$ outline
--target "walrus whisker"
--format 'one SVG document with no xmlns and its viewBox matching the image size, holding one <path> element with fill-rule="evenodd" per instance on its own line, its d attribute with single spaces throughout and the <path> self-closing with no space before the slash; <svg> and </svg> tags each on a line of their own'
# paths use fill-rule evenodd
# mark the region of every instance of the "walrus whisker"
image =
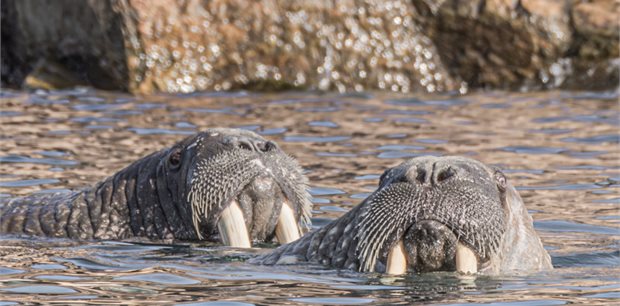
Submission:
<svg viewBox="0 0 620 306">
<path fill-rule="evenodd" d="M 194 228 L 199 238 L 203 239 L 201 224 L 209 216 L 213 222 L 211 211 L 216 208 L 226 209 L 222 202 L 226 199 L 231 199 L 240 187 L 247 185 L 259 172 L 258 164 L 251 161 L 255 158 L 238 152 L 225 154 L 221 153 L 199 162 L 196 166 L 196 172 L 192 178 L 191 187 L 188 196 L 188 201 L 191 205 L 192 211 L 192 217 Z M 227 179 L 216 182 L 207 178 L 217 176 L 223 176 L 219 173 L 226 173 L 230 174 Z M 243 181 L 239 182 L 235 179 L 241 176 L 240 173 L 245 173 Z M 232 159 L 236 160 L 234 164 L 228 161 Z M 212 165 L 219 165 L 215 169 Z M 214 187 L 216 183 L 219 188 Z"/>
</svg>

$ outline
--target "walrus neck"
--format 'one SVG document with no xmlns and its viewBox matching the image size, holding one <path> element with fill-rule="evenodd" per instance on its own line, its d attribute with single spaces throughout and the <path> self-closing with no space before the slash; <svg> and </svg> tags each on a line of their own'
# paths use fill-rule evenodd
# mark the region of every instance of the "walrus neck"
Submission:
<svg viewBox="0 0 620 306">
<path fill-rule="evenodd" d="M 69 194 L 56 194 L 42 197 L 34 196 L 13 199 L 0 207 L 0 232 L 4 233 L 21 234 L 62 238 L 114 240 L 136 237 L 147 237 L 151 239 L 173 239 L 194 240 L 198 238 L 193 228 L 186 226 L 191 223 L 191 216 L 184 209 L 179 195 L 172 191 L 168 185 L 159 163 L 165 151 L 153 154 L 136 162 L 89 188 Z"/>
<path fill-rule="evenodd" d="M 161 161 L 166 151 L 159 151 L 134 163 L 97 184 L 94 188 L 85 191 L 84 196 L 93 230 L 93 239 L 122 239 L 132 237 L 147 237 L 151 239 L 177 239 L 188 240 L 197 239 L 195 231 L 186 225 L 191 218 L 182 206 L 182 200 L 167 182 Z"/>
</svg>

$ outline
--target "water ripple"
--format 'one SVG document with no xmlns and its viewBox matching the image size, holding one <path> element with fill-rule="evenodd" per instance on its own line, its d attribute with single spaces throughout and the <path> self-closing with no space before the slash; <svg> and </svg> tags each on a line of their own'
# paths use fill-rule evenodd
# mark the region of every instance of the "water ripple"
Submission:
<svg viewBox="0 0 620 306">
<path fill-rule="evenodd" d="M 188 285 L 200 283 L 200 281 L 172 274 L 166 273 L 147 273 L 145 274 L 137 274 L 125 276 L 117 277 L 116 276 L 115 280 L 128 281 L 139 281 L 156 283 L 163 284 Z"/>
<path fill-rule="evenodd" d="M 28 179 L 24 180 L 6 181 L 0 182 L 0 187 L 14 188 L 34 186 L 46 184 L 55 184 L 60 182 L 60 180 L 56 179 Z"/>
<path fill-rule="evenodd" d="M 264 135 L 273 135 L 282 134 L 288 131 L 288 129 L 286 128 L 268 128 L 270 129 L 265 129 L 261 131 L 258 132 L 259 134 Z"/>
<path fill-rule="evenodd" d="M 552 258 L 554 266 L 559 268 L 568 267 L 602 267 L 617 268 L 620 264 L 620 251 L 616 250 L 617 251 L 607 252 L 579 253 L 561 256 L 553 256 Z"/>
<path fill-rule="evenodd" d="M 408 106 L 451 106 L 462 105 L 467 104 L 467 101 L 458 99 L 438 100 L 422 100 L 415 98 L 405 98 L 401 99 L 395 99 L 387 100 L 384 102 L 391 105 Z"/>
<path fill-rule="evenodd" d="M 338 128 L 339 126 L 339 125 L 331 121 L 312 121 L 307 124 L 310 126 L 315 126 L 333 128 Z"/>
<path fill-rule="evenodd" d="M 598 135 L 589 137 L 585 137 L 581 138 L 573 137 L 562 138 L 561 140 L 567 142 L 590 143 L 588 144 L 610 143 L 620 143 L 620 134 L 609 134 L 605 135 Z"/>
<path fill-rule="evenodd" d="M 195 131 L 189 130 L 178 130 L 159 128 L 128 128 L 127 130 L 131 131 L 139 135 L 192 135 L 196 133 Z"/>
<path fill-rule="evenodd" d="M 367 175 L 357 176 L 353 179 L 358 180 L 378 180 L 380 177 L 380 175 L 372 174 Z"/>
<path fill-rule="evenodd" d="M 79 162 L 71 160 L 58 159 L 46 158 L 35 158 L 23 156 L 15 155 L 6 156 L 0 157 L 0 163 L 26 163 L 41 164 L 45 164 L 59 166 L 74 166 L 79 164 Z"/>
<path fill-rule="evenodd" d="M 589 184 L 585 183 L 587 184 L 562 184 L 543 186 L 520 186 L 515 188 L 518 190 L 576 190 L 585 190 L 596 189 L 601 188 L 601 186 L 594 184 Z"/>
<path fill-rule="evenodd" d="M 409 158 L 426 155 L 430 155 L 427 153 L 417 153 L 398 151 L 385 151 L 380 153 L 376 156 L 379 158 L 386 159 L 396 159 Z"/>
<path fill-rule="evenodd" d="M 348 140 L 352 138 L 348 136 L 308 136 L 292 135 L 290 136 L 285 136 L 284 135 L 283 140 L 287 142 L 315 142 L 319 143 L 338 142 Z"/>
<path fill-rule="evenodd" d="M 365 298 L 354 298 L 334 297 L 328 298 L 330 297 L 323 297 L 319 298 L 295 298 L 289 299 L 295 302 L 309 304 L 332 305 L 356 305 L 372 303 L 375 299 Z"/>
<path fill-rule="evenodd" d="M 46 285 L 30 285 L 28 286 L 22 286 L 6 288 L 0 288 L 0 291 L 23 294 L 57 294 L 55 295 L 62 294 L 68 294 L 77 293 L 77 291 L 70 288 L 60 286 Z"/>
<path fill-rule="evenodd" d="M 539 230 L 551 232 L 577 232 L 593 234 L 612 235 L 620 235 L 620 229 L 610 227 L 593 225 L 589 224 L 579 223 L 563 220 L 546 220 L 544 221 L 535 221 L 534 223 L 536 228 Z"/>
<path fill-rule="evenodd" d="M 1 275 L 20 274 L 26 272 L 23 270 L 10 268 L 2 267 L 0 265 L 0 275 Z"/>
<path fill-rule="evenodd" d="M 179 303 L 175 305 L 190 306 L 254 306 L 255 304 L 241 302 L 225 301 L 212 301 L 208 302 L 200 302 L 180 303 Z"/>
<path fill-rule="evenodd" d="M 337 195 L 341 194 L 345 194 L 345 192 L 339 189 L 334 188 L 320 187 L 312 187 L 309 189 L 309 193 L 313 196 Z"/>
<path fill-rule="evenodd" d="M 565 148 L 551 147 L 518 146 L 510 146 L 506 147 L 500 148 L 501 150 L 515 153 L 524 154 L 558 154 L 567 151 Z"/>
<path fill-rule="evenodd" d="M 398 145 L 385 145 L 377 147 L 377 150 L 400 151 L 407 150 L 423 150 L 427 148 L 422 146 L 406 145 L 402 145 L 396 144 Z"/>
</svg>

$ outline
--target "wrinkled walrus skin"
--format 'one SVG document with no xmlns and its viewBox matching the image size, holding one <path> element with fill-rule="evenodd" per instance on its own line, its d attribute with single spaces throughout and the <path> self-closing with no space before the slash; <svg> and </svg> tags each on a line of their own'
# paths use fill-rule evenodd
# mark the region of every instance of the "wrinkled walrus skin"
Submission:
<svg viewBox="0 0 620 306">
<path fill-rule="evenodd" d="M 287 155 L 275 144 L 250 131 L 231 129 L 209 129 L 185 139 L 169 148 L 148 155 L 93 186 L 70 194 L 57 194 L 49 196 L 31 196 L 11 199 L 0 204 L 0 233 L 37 236 L 62 237 L 86 240 L 92 239 L 113 240 L 140 237 L 158 240 L 166 239 L 183 240 L 212 240 L 235 246 L 250 247 L 222 241 L 222 234 L 235 235 L 230 233 L 220 233 L 218 228 L 228 221 L 228 231 L 238 231 L 237 236 L 249 241 L 270 241 L 278 231 L 302 233 L 309 223 L 311 205 L 307 191 L 307 181 L 296 161 Z M 283 225 L 281 221 L 281 213 L 289 212 L 289 224 Z M 233 211 L 228 214 L 242 219 L 224 220 L 223 211 Z M 288 239 L 276 238 L 288 242 L 299 237 Z"/>
<path fill-rule="evenodd" d="M 344 215 L 322 228 L 306 235 L 297 241 L 281 246 L 270 253 L 254 258 L 251 262 L 261 264 L 290 264 L 304 262 L 316 262 L 333 267 L 350 269 L 365 272 L 386 272 L 394 275 L 408 272 L 456 271 L 464 273 L 500 274 L 527 273 L 552 269 L 550 258 L 533 227 L 532 220 L 515 188 L 507 182 L 502 172 L 471 159 L 460 157 L 419 157 L 407 161 L 384 172 L 380 180 L 378 189 L 360 204 Z"/>
</svg>

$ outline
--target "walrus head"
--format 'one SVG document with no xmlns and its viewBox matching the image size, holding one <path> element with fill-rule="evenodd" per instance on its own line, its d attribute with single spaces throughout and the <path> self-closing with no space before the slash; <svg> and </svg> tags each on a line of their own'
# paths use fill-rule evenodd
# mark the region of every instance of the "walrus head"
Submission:
<svg viewBox="0 0 620 306">
<path fill-rule="evenodd" d="M 500 170 L 471 159 L 462 157 L 437 157 L 427 156 L 411 159 L 384 172 L 380 179 L 378 188 L 361 203 L 344 215 L 316 231 L 253 260 L 254 263 L 269 264 L 295 263 L 302 261 L 316 261 L 327 265 L 367 272 L 384 272 L 392 274 L 399 274 L 407 272 L 457 271 L 464 273 L 484 273 L 489 274 L 538 271 L 552 268 L 550 259 L 532 225 L 532 221 L 519 195 Z"/>
<path fill-rule="evenodd" d="M 296 161 L 285 153 L 273 142 L 265 139 L 253 132 L 244 130 L 218 128 L 208 130 L 188 138 L 169 149 L 165 160 L 166 182 L 173 194 L 179 194 L 190 210 L 193 226 L 199 239 L 219 240 L 227 245 L 239 247 L 250 247 L 252 242 L 269 240 L 276 236 L 280 244 L 296 240 L 309 224 L 311 205 L 307 191 L 307 181 Z"/>
<path fill-rule="evenodd" d="M 360 216 L 358 236 L 359 241 L 358 248 L 362 270 L 373 270 L 377 258 L 387 258 L 386 272 L 392 272 L 405 269 L 404 264 L 414 271 L 421 272 L 443 270 L 457 270 L 465 272 L 476 272 L 479 265 L 489 261 L 491 255 L 497 252 L 503 235 L 506 229 L 506 220 L 504 212 L 505 200 L 506 180 L 501 171 L 490 168 L 474 160 L 457 157 L 423 157 L 410 160 L 398 166 L 385 171 L 380 180 L 380 188 L 370 196 Z"/>
</svg>

